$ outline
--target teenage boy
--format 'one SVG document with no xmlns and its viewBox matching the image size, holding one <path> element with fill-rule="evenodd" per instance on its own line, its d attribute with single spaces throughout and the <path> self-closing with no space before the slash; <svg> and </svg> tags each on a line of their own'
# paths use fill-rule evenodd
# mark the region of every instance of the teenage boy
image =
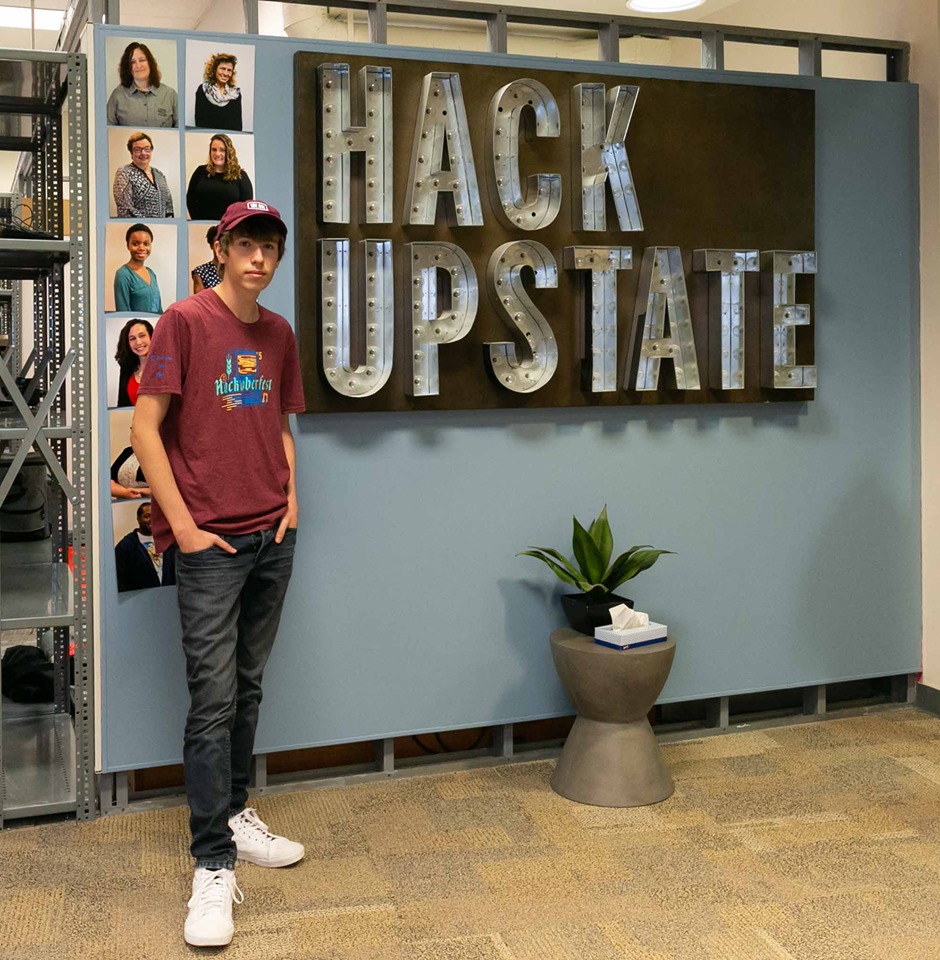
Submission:
<svg viewBox="0 0 940 960">
<path fill-rule="evenodd" d="M 305 409 L 296 343 L 288 322 L 257 303 L 283 256 L 287 229 L 276 209 L 260 200 L 231 204 L 221 219 L 214 245 L 223 281 L 168 308 L 156 327 L 135 410 L 131 441 L 153 494 L 152 530 L 160 553 L 176 543 L 178 596 L 191 703 L 184 736 L 184 768 L 196 871 L 183 938 L 192 946 L 223 946 L 233 939 L 232 903 L 242 901 L 234 872 L 236 858 L 263 866 L 284 867 L 303 858 L 303 845 L 274 835 L 246 804 L 263 671 L 274 640 L 292 567 L 298 512 L 295 481 L 295 451 L 287 414 Z"/>
</svg>

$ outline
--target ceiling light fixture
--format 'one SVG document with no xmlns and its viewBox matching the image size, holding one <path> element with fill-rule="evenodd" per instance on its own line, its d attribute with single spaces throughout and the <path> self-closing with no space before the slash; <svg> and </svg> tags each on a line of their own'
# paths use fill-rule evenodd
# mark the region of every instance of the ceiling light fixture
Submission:
<svg viewBox="0 0 940 960">
<path fill-rule="evenodd" d="M 627 0 L 627 6 L 635 11 L 650 13 L 669 13 L 689 10 L 704 4 L 705 0 Z"/>
</svg>

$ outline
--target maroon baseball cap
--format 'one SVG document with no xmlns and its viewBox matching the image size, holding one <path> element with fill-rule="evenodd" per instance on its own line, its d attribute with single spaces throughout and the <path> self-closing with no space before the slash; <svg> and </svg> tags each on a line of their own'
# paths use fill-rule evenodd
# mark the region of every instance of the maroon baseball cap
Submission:
<svg viewBox="0 0 940 960">
<path fill-rule="evenodd" d="M 276 208 L 265 202 L 258 200 L 249 200 L 233 203 L 227 208 L 219 222 L 217 235 L 229 231 L 247 219 L 254 216 L 264 216 L 274 220 L 282 235 L 286 238 L 288 230 Z"/>
</svg>

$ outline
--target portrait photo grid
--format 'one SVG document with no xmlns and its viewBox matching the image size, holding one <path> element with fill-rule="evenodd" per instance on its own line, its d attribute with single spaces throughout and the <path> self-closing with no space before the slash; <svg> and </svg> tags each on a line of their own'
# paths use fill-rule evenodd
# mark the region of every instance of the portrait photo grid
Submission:
<svg viewBox="0 0 940 960">
<path fill-rule="evenodd" d="M 105 37 L 105 86 L 97 92 L 107 127 L 108 213 L 98 279 L 103 316 L 100 323 L 107 360 L 106 394 L 109 417 L 111 516 L 119 593 L 175 584 L 175 555 L 156 553 L 150 527 L 150 491 L 129 441 L 139 382 L 149 355 L 150 340 L 164 310 L 174 302 L 219 283 L 212 241 L 219 219 L 231 203 L 255 198 L 254 136 L 255 49 L 251 44 L 138 37 L 131 33 Z"/>
</svg>

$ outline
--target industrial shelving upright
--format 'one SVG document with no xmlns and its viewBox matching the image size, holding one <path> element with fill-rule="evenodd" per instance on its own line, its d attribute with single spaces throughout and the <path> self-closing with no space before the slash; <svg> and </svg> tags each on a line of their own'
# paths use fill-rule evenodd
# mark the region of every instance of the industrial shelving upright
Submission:
<svg viewBox="0 0 940 960">
<path fill-rule="evenodd" d="M 21 357 L 21 349 L 18 339 L 21 329 L 20 283 L 6 279 L 0 279 L 0 351 L 11 352 L 11 360 L 15 358 L 17 363 Z M 18 193 L 0 193 L 0 222 L 11 222 L 18 214 L 20 201 Z"/>
<path fill-rule="evenodd" d="M 81 819 L 95 816 L 92 629 L 90 451 L 91 422 L 88 236 L 87 78 L 84 55 L 35 51 L 0 51 L 0 149 L 20 152 L 16 204 L 0 205 L 0 486 L 0 506 L 28 463 L 42 467 L 46 525 L 37 539 L 0 543 L 0 630 L 27 630 L 51 654 L 54 672 L 54 701 L 40 706 L 0 701 L 0 761 L 2 765 L 1 820 L 73 812 Z M 32 287 L 33 349 L 24 357 L 26 342 L 20 319 L 28 285 Z"/>
</svg>

